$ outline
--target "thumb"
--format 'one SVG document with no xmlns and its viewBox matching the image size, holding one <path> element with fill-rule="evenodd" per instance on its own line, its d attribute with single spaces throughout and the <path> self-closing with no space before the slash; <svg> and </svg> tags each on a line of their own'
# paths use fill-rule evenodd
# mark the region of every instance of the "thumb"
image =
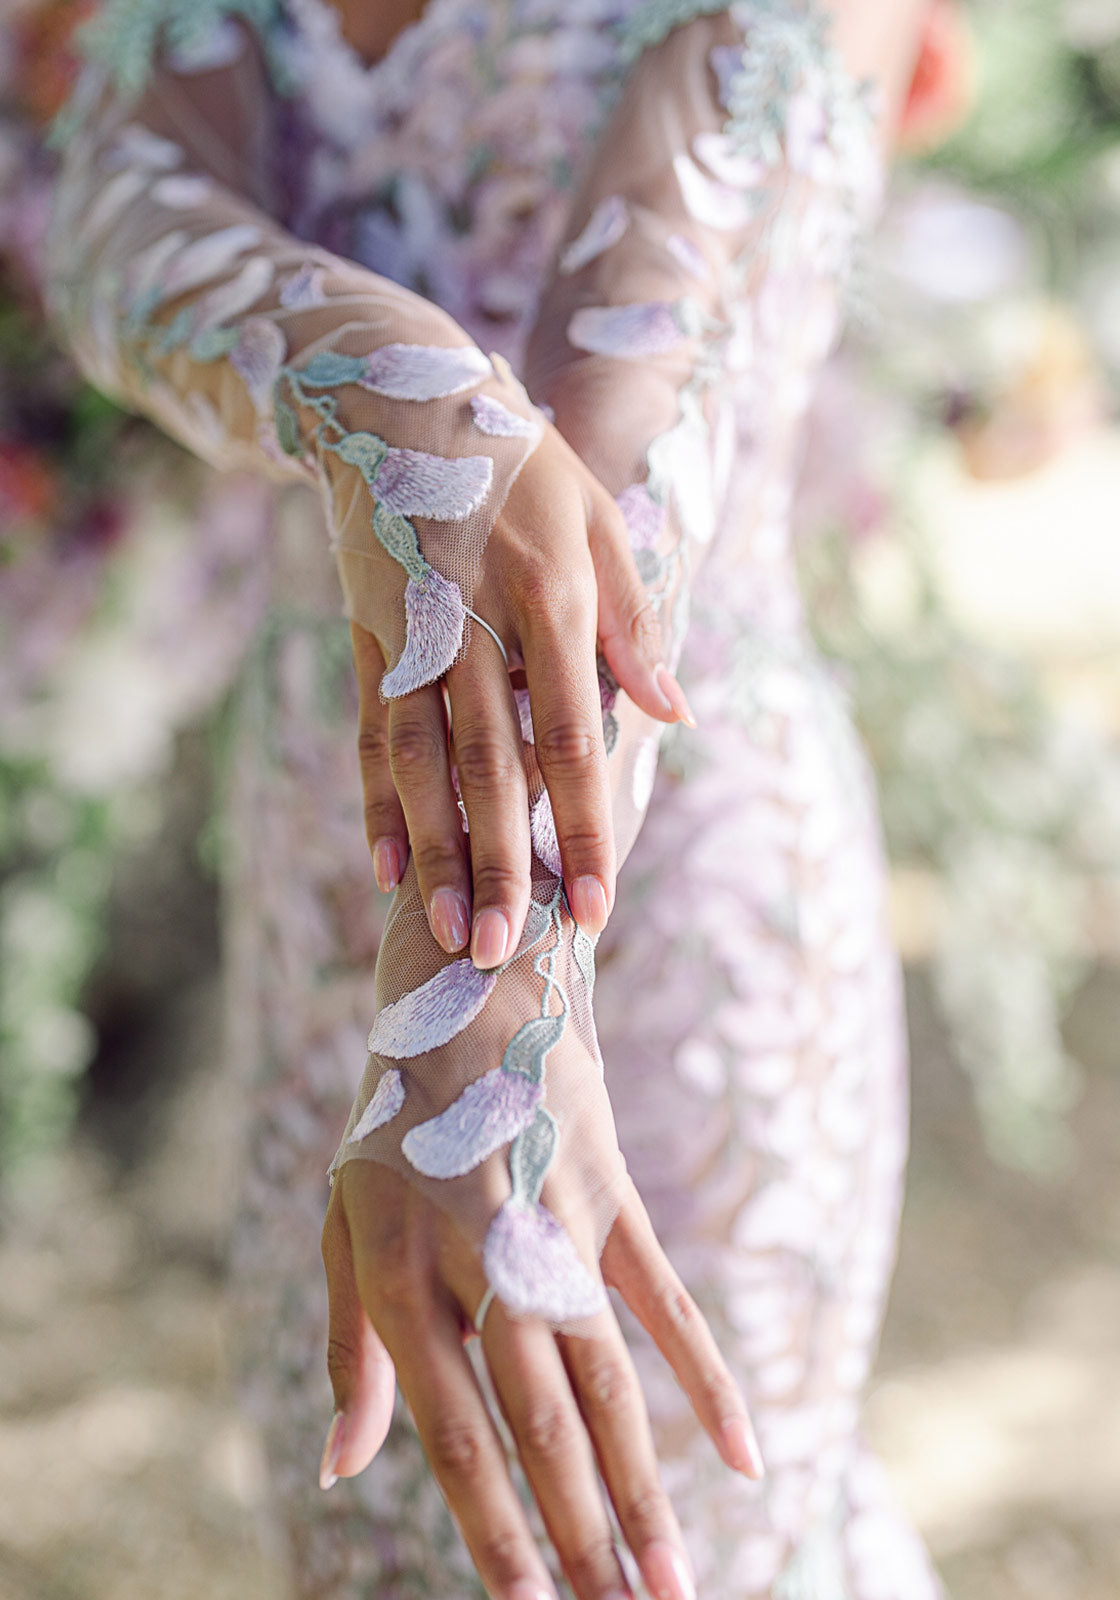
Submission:
<svg viewBox="0 0 1120 1600">
<path fill-rule="evenodd" d="M 349 1229 L 337 1185 L 329 1203 L 322 1238 L 322 1252 L 327 1280 L 329 1311 L 327 1366 L 336 1409 L 326 1438 L 320 1470 L 320 1487 L 330 1489 L 339 1477 L 356 1476 L 370 1463 L 383 1444 L 391 1422 L 396 1389 L 395 1366 L 362 1306 L 355 1277 Z"/>
<path fill-rule="evenodd" d="M 625 519 L 618 505 L 596 484 L 588 505 L 588 536 L 598 589 L 598 631 L 602 652 L 619 685 L 643 712 L 663 722 L 683 721 L 692 728 L 696 725 L 683 690 L 663 662 L 661 629 L 631 551 Z"/>
</svg>

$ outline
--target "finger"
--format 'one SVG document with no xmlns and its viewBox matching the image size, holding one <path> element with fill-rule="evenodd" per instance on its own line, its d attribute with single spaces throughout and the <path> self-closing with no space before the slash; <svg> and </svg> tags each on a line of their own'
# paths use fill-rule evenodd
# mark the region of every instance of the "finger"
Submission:
<svg viewBox="0 0 1120 1600">
<path fill-rule="evenodd" d="M 621 1332 L 612 1318 L 600 1336 L 561 1338 L 560 1346 L 579 1408 L 589 1432 L 624 1537 L 633 1552 L 654 1600 L 695 1600 L 694 1580 L 677 1520 L 660 1481 L 648 1416 L 636 1373 Z"/>
<path fill-rule="evenodd" d="M 527 912 L 531 883 L 527 789 L 522 752 L 522 735 L 507 669 L 494 642 L 477 628 L 469 649 L 447 675 L 457 775 L 470 826 L 470 863 L 473 880 L 472 956 L 478 968 L 498 967 L 517 946 Z"/>
<path fill-rule="evenodd" d="M 420 891 L 434 938 L 446 952 L 455 954 L 467 945 L 470 927 L 470 879 L 466 842 L 451 777 L 447 725 L 441 688 L 434 684 L 389 702 L 388 741 L 391 774 L 404 812 Z"/>
<path fill-rule="evenodd" d="M 350 1234 L 337 1191 L 332 1195 L 323 1230 L 322 1251 L 327 1280 L 329 1315 L 327 1362 L 335 1406 L 320 1469 L 320 1485 L 327 1490 L 338 1478 L 356 1475 L 368 1465 L 383 1444 L 391 1422 L 396 1386 L 395 1370 L 362 1305 L 355 1280 Z"/>
<path fill-rule="evenodd" d="M 408 831 L 390 768 L 388 742 L 389 707 L 381 700 L 379 686 L 387 664 L 376 638 L 353 621 L 350 628 L 359 695 L 358 747 L 366 833 L 378 888 L 385 893 L 393 892 L 403 876 L 408 857 Z"/>
<path fill-rule="evenodd" d="M 463 1347 L 460 1319 L 450 1305 L 438 1306 L 433 1302 L 423 1320 L 400 1319 L 397 1338 L 390 1336 L 401 1383 L 429 1463 L 442 1489 L 483 1583 L 497 1600 L 555 1600 L 555 1592 L 510 1478 L 505 1454 Z"/>
<path fill-rule="evenodd" d="M 705 1319 L 663 1252 L 644 1208 L 631 1184 L 602 1254 L 601 1266 L 606 1281 L 617 1288 L 666 1358 L 688 1396 L 698 1418 L 712 1438 L 726 1463 L 751 1478 L 760 1479 L 766 1472 L 744 1398 L 721 1355 Z"/>
<path fill-rule="evenodd" d="M 631 551 L 626 522 L 618 506 L 598 484 L 589 494 L 588 538 L 598 586 L 598 632 L 603 654 L 620 686 L 639 707 L 649 715 L 666 722 L 680 721 L 695 729 L 695 719 L 679 683 L 663 662 L 661 629 Z"/>
<path fill-rule="evenodd" d="M 482 1339 L 496 1391 L 551 1540 L 577 1600 L 617 1600 L 630 1592 L 613 1543 L 611 1526 L 602 1497 L 590 1442 L 554 1337 L 546 1325 L 535 1321 L 513 1321 L 495 1304 L 484 1322 Z"/>
<path fill-rule="evenodd" d="M 577 586 L 560 595 L 537 592 L 522 619 L 521 645 L 532 713 L 536 756 L 547 788 L 569 903 L 575 919 L 588 934 L 595 937 L 605 925 L 614 897 L 616 860 L 596 655 L 593 573 L 588 562 L 582 601 Z"/>
</svg>

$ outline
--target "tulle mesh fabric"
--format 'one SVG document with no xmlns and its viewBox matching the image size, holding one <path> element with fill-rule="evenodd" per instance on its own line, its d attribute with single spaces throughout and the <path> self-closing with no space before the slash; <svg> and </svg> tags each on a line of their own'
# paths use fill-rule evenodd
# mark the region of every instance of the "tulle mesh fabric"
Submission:
<svg viewBox="0 0 1120 1600">
<path fill-rule="evenodd" d="M 213 48 L 197 41 L 189 63 L 164 57 L 141 101 L 129 105 L 102 83 L 84 91 L 94 109 L 71 146 L 54 230 L 54 302 L 89 373 L 211 460 L 320 484 L 349 613 L 379 638 L 391 675 L 404 667 L 407 688 L 439 676 L 460 649 L 439 579 L 467 603 L 486 538 L 545 423 L 499 359 L 462 384 L 478 351 L 445 313 L 370 272 L 294 240 L 271 220 L 267 73 L 247 35 L 218 18 Z M 817 323 L 798 334 L 822 355 L 835 329 L 835 290 L 877 180 L 866 107 L 830 57 L 816 18 L 743 3 L 726 10 L 653 6 L 634 40 L 642 47 L 585 178 L 531 346 L 525 381 L 535 401 L 554 405 L 573 444 L 618 500 L 664 634 L 666 658 L 675 663 L 687 628 L 690 579 L 717 530 L 742 414 L 742 380 L 770 334 L 790 273 L 819 279 Z M 519 952 L 494 976 L 446 956 L 431 938 L 411 867 L 396 897 L 379 955 L 369 1059 L 333 1170 L 356 1158 L 388 1162 L 449 1210 L 480 1251 L 489 1282 L 510 1309 L 574 1330 L 606 1304 L 595 1263 L 616 1211 L 624 1175 L 593 1025 L 594 950 L 568 915 L 547 794 L 532 750 L 531 707 L 522 714 L 535 855 L 533 905 Z M 620 860 L 634 843 L 653 787 L 659 732 L 599 667 Z"/>
</svg>

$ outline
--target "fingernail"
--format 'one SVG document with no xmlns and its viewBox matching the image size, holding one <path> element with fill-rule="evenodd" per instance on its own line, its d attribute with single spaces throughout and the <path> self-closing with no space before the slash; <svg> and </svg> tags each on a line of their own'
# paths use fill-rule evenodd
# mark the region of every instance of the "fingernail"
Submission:
<svg viewBox="0 0 1120 1600">
<path fill-rule="evenodd" d="M 691 729 L 695 730 L 697 726 L 696 720 L 682 688 L 676 679 L 663 664 L 659 664 L 655 673 L 655 679 L 660 690 L 679 720 Z"/>
<path fill-rule="evenodd" d="M 601 933 L 606 924 L 608 916 L 608 903 L 605 889 L 600 880 L 591 874 L 577 878 L 570 886 L 569 903 L 574 920 L 588 935 L 595 936 Z"/>
<path fill-rule="evenodd" d="M 509 940 L 509 924 L 504 914 L 495 908 L 487 908 L 479 913 L 474 920 L 472 943 L 472 958 L 476 967 L 483 969 L 490 969 L 500 964 L 505 956 Z"/>
<path fill-rule="evenodd" d="M 458 891 L 448 888 L 441 888 L 433 894 L 430 905 L 430 914 L 432 930 L 437 941 L 446 952 L 453 954 L 459 952 L 467 945 L 470 937 L 470 924 L 465 901 Z"/>
<path fill-rule="evenodd" d="M 743 1417 L 732 1417 L 722 1424 L 721 1435 L 724 1442 L 726 1458 L 731 1466 L 753 1479 L 760 1479 L 765 1476 L 765 1466 L 756 1436 L 748 1420 Z"/>
<path fill-rule="evenodd" d="M 333 1487 L 338 1481 L 337 1467 L 344 1441 L 344 1414 L 336 1410 L 333 1416 L 326 1438 L 320 1466 L 319 1483 L 322 1490 L 326 1491 Z"/>
<path fill-rule="evenodd" d="M 648 1547 L 641 1563 L 644 1579 L 655 1600 L 696 1600 L 695 1584 L 683 1553 L 666 1542 L 658 1541 Z"/>
<path fill-rule="evenodd" d="M 378 840 L 373 848 L 373 862 L 375 879 L 380 890 L 384 893 L 390 893 L 399 885 L 402 875 L 402 866 L 399 847 L 397 841 L 389 836 Z"/>
<path fill-rule="evenodd" d="M 508 1600 L 557 1600 L 554 1591 L 530 1580 L 519 1580 L 509 1589 Z"/>
</svg>

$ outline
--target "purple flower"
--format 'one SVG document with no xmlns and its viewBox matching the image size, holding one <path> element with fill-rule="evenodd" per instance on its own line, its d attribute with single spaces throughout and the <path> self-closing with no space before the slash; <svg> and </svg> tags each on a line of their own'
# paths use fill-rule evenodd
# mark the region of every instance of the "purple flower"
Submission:
<svg viewBox="0 0 1120 1600">
<path fill-rule="evenodd" d="M 609 196 L 597 205 L 583 231 L 564 249 L 557 268 L 562 275 L 572 275 L 621 240 L 627 229 L 630 217 L 626 203 L 620 196 Z"/>
<path fill-rule="evenodd" d="M 682 327 L 676 306 L 672 302 L 652 301 L 611 307 L 583 307 L 576 311 L 569 322 L 567 333 L 570 343 L 577 348 L 593 353 L 611 355 L 622 359 L 641 360 L 676 351 L 689 337 Z"/>
<path fill-rule="evenodd" d="M 319 307 L 328 303 L 324 285 L 326 274 L 325 269 L 306 261 L 295 274 L 286 281 L 279 294 L 280 304 L 286 308 L 299 309 Z"/>
<path fill-rule="evenodd" d="M 484 354 L 474 346 L 437 347 L 397 343 L 385 346 L 370 355 L 362 386 L 393 399 L 424 401 L 453 395 L 477 384 L 491 375 L 491 364 Z"/>
<path fill-rule="evenodd" d="M 470 456 L 463 458 L 447 458 L 415 450 L 390 448 L 378 472 L 374 489 L 375 498 L 390 511 L 401 516 L 422 516 L 441 521 L 461 520 L 479 508 L 488 493 L 493 478 L 493 464 L 489 456 Z"/>
<path fill-rule="evenodd" d="M 421 582 L 409 578 L 405 592 L 406 632 L 405 646 L 397 663 L 381 680 L 381 692 L 387 698 L 399 697 L 440 678 L 453 663 L 461 647 L 465 613 L 459 587 L 430 568 Z"/>
<path fill-rule="evenodd" d="M 468 957 L 445 966 L 431 980 L 380 1010 L 368 1039 L 368 1048 L 372 1053 L 396 1059 L 414 1058 L 448 1042 L 466 1028 L 481 1012 L 497 982 L 496 972 L 478 970 Z"/>
<path fill-rule="evenodd" d="M 751 221 L 752 207 L 750 199 L 739 191 L 708 176 L 687 154 L 680 153 L 673 159 L 673 167 L 686 208 L 691 216 L 702 225 L 723 231 L 733 231 L 747 225 Z"/>
<path fill-rule="evenodd" d="M 540 1317 L 553 1324 L 560 1325 L 595 1315 L 607 1307 L 608 1301 L 602 1282 L 593 1277 L 581 1260 L 567 1231 L 543 1205 L 511 1198 L 501 1207 L 487 1234 L 483 1252 L 484 1271 L 499 1300 L 515 1315 Z"/>
<path fill-rule="evenodd" d="M 549 870 L 558 876 L 562 876 L 563 871 L 553 811 L 548 791 L 544 789 L 532 809 L 530 819 L 532 847 L 537 857 Z"/>
<path fill-rule="evenodd" d="M 532 1124 L 543 1093 L 543 1083 L 532 1081 L 522 1073 L 505 1071 L 499 1066 L 471 1083 L 443 1113 L 411 1129 L 402 1142 L 403 1153 L 418 1172 L 433 1178 L 454 1178 L 470 1171 Z"/>
<path fill-rule="evenodd" d="M 264 317 L 250 317 L 242 324 L 237 344 L 230 354 L 231 364 L 244 380 L 258 415 L 270 417 L 272 410 L 272 391 L 286 352 L 284 335 L 274 321 Z"/>
<path fill-rule="evenodd" d="M 485 395 L 472 396 L 470 404 L 475 424 L 482 433 L 495 437 L 522 437 L 536 439 L 540 433 L 539 424 L 533 420 L 520 417 L 499 401 Z"/>
<path fill-rule="evenodd" d="M 385 1071 L 379 1080 L 372 1098 L 348 1137 L 347 1144 L 358 1143 L 371 1133 L 390 1122 L 402 1108 L 405 1100 L 405 1088 L 401 1073 L 395 1067 Z"/>
<path fill-rule="evenodd" d="M 616 502 L 624 517 L 632 550 L 651 549 L 655 547 L 662 535 L 667 517 L 666 509 L 655 501 L 645 485 L 636 483 L 627 487 L 617 498 Z"/>
</svg>

